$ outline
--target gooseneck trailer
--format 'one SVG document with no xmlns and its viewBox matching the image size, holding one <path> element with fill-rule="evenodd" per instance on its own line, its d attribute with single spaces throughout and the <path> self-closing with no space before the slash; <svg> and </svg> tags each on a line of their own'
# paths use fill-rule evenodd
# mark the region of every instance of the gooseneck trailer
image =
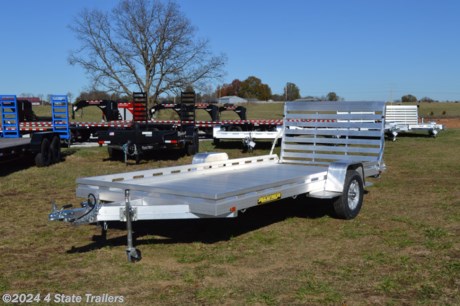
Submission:
<svg viewBox="0 0 460 306">
<path fill-rule="evenodd" d="M 15 95 L 0 95 L 1 110 L 0 153 L 0 160 L 9 160 L 24 156 L 30 156 L 35 159 L 35 164 L 40 167 L 59 162 L 61 159 L 61 140 L 70 139 L 67 96 L 55 95 L 51 96 L 52 112 L 52 125 L 50 126 L 41 128 L 41 131 L 35 132 L 28 132 L 21 129 L 20 122 L 23 116 L 20 110 L 20 105 Z"/>
<path fill-rule="evenodd" d="M 132 222 L 140 220 L 210 218 L 221 218 L 236 217 L 240 211 L 266 203 L 304 194 L 308 198 L 333 199 L 335 212 L 339 218 L 351 219 L 357 216 L 363 203 L 364 188 L 367 184 L 367 178 L 379 176 L 384 169 L 383 155 L 384 147 L 384 118 L 385 106 L 383 102 L 287 102 L 285 106 L 284 129 L 282 136 L 280 157 L 274 154 L 238 159 L 226 159 L 211 161 L 215 156 L 203 153 L 194 158 L 200 162 L 188 165 L 83 178 L 77 179 L 76 195 L 86 199 L 79 208 L 59 208 L 54 204 L 48 220 L 60 220 L 75 224 L 101 223 L 104 231 L 109 221 L 122 221 L 127 223 L 128 260 L 133 261 L 140 259 L 140 253 L 134 247 L 132 236 Z"/>
</svg>

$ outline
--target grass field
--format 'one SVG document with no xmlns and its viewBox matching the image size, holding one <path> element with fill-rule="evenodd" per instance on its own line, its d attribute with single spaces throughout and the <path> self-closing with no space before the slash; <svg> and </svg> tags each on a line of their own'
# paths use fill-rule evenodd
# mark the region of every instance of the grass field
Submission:
<svg viewBox="0 0 460 306">
<path fill-rule="evenodd" d="M 235 219 L 135 222 L 136 245 L 142 252 L 143 260 L 132 265 L 126 261 L 124 224 L 112 224 L 105 243 L 97 240 L 100 230 L 95 226 L 76 227 L 47 221 L 51 200 L 77 205 L 80 199 L 75 198 L 75 178 L 189 163 L 191 158 L 169 154 L 159 155 L 138 165 L 105 160 L 108 156 L 105 148 L 72 148 L 64 150 L 65 161 L 47 168 L 37 168 L 23 161 L 0 165 L 1 222 L 0 233 L 0 293 L 73 294 L 82 296 L 86 294 L 123 296 L 127 305 L 212 305 L 219 304 L 242 305 L 319 305 L 323 304 L 372 305 L 460 305 L 460 158 L 460 130 L 442 131 L 438 138 L 399 136 L 397 142 L 386 142 L 385 159 L 388 169 L 365 196 L 363 209 L 356 219 L 349 221 L 338 220 L 331 217 L 330 203 L 308 200 L 302 196 L 250 209 Z M 268 153 L 268 146 L 259 145 L 253 153 L 241 153 L 239 143 L 216 149 L 208 141 L 201 143 L 202 151 L 227 151 L 232 158 Z M 268 110 L 274 114 L 281 110 Z"/>
</svg>

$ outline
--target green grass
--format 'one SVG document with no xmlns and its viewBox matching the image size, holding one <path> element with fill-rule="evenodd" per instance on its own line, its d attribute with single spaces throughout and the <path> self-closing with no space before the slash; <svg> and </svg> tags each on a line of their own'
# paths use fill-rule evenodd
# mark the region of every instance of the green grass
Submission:
<svg viewBox="0 0 460 306">
<path fill-rule="evenodd" d="M 93 240 L 101 231 L 95 226 L 71 226 L 67 224 L 47 221 L 51 201 L 56 200 L 58 204 L 77 204 L 82 200 L 75 197 L 75 179 L 81 177 L 191 163 L 191 157 L 163 154 L 137 165 L 132 160 L 127 167 L 123 162 L 108 161 L 106 148 L 72 148 L 64 150 L 65 161 L 47 168 L 37 168 L 22 161 L 0 165 L 1 222 L 0 233 L 0 293 L 61 293 L 82 295 L 86 293 L 123 295 L 128 305 L 212 305 L 219 304 L 242 305 L 375 305 L 456 305 L 460 304 L 460 184 L 460 130 L 442 131 L 437 138 L 401 135 L 396 142 L 387 142 L 385 152 L 386 171 L 365 196 L 363 209 L 356 219 L 349 221 L 337 220 L 329 216 L 331 210 L 328 203 L 310 200 L 302 196 L 268 204 L 248 210 L 235 219 L 158 221 L 135 223 L 136 245 L 142 252 L 143 260 L 135 264 L 126 263 L 124 224 L 111 224 L 105 244 Z M 234 158 L 268 153 L 268 146 L 257 146 L 253 153 L 242 153 L 239 141 L 217 149 L 208 141 L 200 143 L 202 151 L 224 151 Z M 264 118 L 267 111 L 275 116 L 282 110 L 265 108 L 253 111 L 255 117 Z"/>
</svg>

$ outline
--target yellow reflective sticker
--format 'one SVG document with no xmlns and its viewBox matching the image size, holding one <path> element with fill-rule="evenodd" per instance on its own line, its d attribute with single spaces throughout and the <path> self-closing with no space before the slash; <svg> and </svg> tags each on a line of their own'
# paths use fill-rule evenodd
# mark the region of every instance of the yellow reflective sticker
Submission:
<svg viewBox="0 0 460 306">
<path fill-rule="evenodd" d="M 257 203 L 258 205 L 263 204 L 274 201 L 281 199 L 282 194 L 279 192 L 277 193 L 272 194 L 264 196 L 263 196 L 259 198 Z"/>
</svg>

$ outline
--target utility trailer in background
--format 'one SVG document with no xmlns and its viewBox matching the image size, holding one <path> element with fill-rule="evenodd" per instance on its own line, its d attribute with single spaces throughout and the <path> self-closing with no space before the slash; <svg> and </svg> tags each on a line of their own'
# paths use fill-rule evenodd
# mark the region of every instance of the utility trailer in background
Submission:
<svg viewBox="0 0 460 306">
<path fill-rule="evenodd" d="M 109 221 L 121 221 L 127 223 L 127 250 L 128 260 L 133 261 L 140 259 L 140 253 L 133 247 L 132 222 L 141 220 L 216 218 L 236 217 L 239 211 L 270 202 L 304 194 L 307 198 L 334 199 L 334 208 L 338 218 L 351 219 L 357 216 L 362 206 L 364 191 L 368 177 L 377 177 L 384 169 L 383 157 L 384 145 L 384 118 L 385 106 L 383 102 L 290 102 L 285 104 L 285 114 L 280 157 L 273 154 L 247 158 L 211 161 L 202 155 L 194 157 L 199 163 L 181 166 L 91 177 L 77 179 L 76 196 L 88 199 L 78 208 L 58 208 L 54 203 L 48 220 L 60 220 L 75 224 L 101 223 L 104 232 Z"/>
<path fill-rule="evenodd" d="M 51 164 L 61 161 L 61 140 L 70 138 L 67 98 L 66 96 L 59 96 L 55 95 L 51 96 L 52 112 L 52 126 L 47 128 L 43 128 L 43 131 L 37 132 L 24 133 L 20 128 L 20 119 L 21 113 L 18 109 L 22 106 L 18 101 L 15 95 L 1 95 L 0 100 L 1 106 L 2 126 L 0 142 L 0 160 L 11 160 L 23 156 L 30 156 L 35 159 L 35 164 L 39 167 L 47 166 Z"/>
<path fill-rule="evenodd" d="M 392 136 L 394 142 L 399 133 L 412 132 L 421 132 L 419 131 L 427 132 L 435 138 L 439 132 L 444 129 L 443 125 L 432 122 L 425 123 L 422 118 L 420 121 L 418 114 L 418 105 L 386 105 L 386 112 L 385 129 L 387 134 Z"/>
<path fill-rule="evenodd" d="M 221 141 L 228 140 L 239 140 L 243 142 L 243 146 L 247 151 L 252 151 L 256 145 L 256 141 L 263 140 L 267 140 L 272 141 L 279 136 L 283 128 L 283 120 L 244 120 L 236 121 L 226 120 L 226 121 L 217 123 L 213 127 L 213 138 L 214 144 L 218 145 Z"/>
</svg>

